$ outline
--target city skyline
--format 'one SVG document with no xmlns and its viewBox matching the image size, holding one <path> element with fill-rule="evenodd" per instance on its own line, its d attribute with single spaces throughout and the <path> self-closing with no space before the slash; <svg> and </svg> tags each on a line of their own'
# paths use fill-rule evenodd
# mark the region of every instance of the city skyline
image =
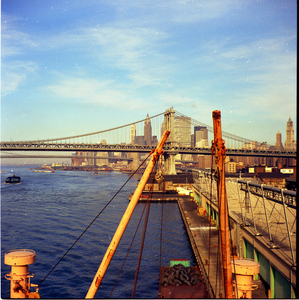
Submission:
<svg viewBox="0 0 299 300">
<path fill-rule="evenodd" d="M 151 1 L 105 0 L 74 1 L 1 0 L 1 6 L 1 52 L 2 57 L 1 96 L 1 141 L 36 140 L 83 134 L 128 124 L 137 120 L 146 113 L 156 115 L 171 106 L 185 115 L 206 124 L 212 125 L 212 110 L 221 110 L 223 130 L 242 137 L 274 145 L 277 131 L 284 132 L 285 118 L 290 116 L 294 123 L 294 135 L 296 136 L 296 110 L 297 4 L 296 0 L 284 1 L 277 0 L 257 1 L 235 0 L 215 1 Z"/>
</svg>

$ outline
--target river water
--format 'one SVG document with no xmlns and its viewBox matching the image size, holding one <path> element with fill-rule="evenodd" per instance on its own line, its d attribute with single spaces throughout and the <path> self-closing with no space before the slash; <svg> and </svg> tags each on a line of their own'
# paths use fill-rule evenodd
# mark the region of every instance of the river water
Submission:
<svg viewBox="0 0 299 300">
<path fill-rule="evenodd" d="M 129 175 L 118 172 L 100 172 L 95 176 L 93 172 L 73 171 L 55 171 L 55 173 L 36 173 L 29 170 L 29 166 L 20 167 L 2 166 L 1 181 L 1 298 L 8 298 L 10 282 L 3 277 L 10 272 L 10 267 L 4 264 L 4 252 L 15 249 L 33 249 L 36 253 L 36 262 L 29 266 L 29 271 L 33 273 L 32 283 L 39 284 L 59 260 L 129 177 Z M 97 219 L 41 285 L 39 291 L 42 298 L 74 298 L 78 299 L 85 298 L 87 292 L 122 216 L 129 202 L 129 194 L 134 192 L 141 175 L 135 175 Z M 162 203 L 152 203 L 151 205 L 135 298 L 157 298 L 159 285 L 160 238 Z M 191 265 L 196 265 L 195 260 L 177 203 L 163 203 L 162 249 L 161 253 L 162 265 L 168 266 L 171 258 L 185 258 L 190 259 Z M 108 299 L 125 259 L 145 204 L 139 203 L 136 208 L 95 297 Z M 110 298 L 131 298 L 132 291 L 142 232 L 143 218 L 135 239 L 116 285 Z M 16 185 L 4 184 L 5 178 L 14 174 L 21 177 L 22 182 Z"/>
</svg>

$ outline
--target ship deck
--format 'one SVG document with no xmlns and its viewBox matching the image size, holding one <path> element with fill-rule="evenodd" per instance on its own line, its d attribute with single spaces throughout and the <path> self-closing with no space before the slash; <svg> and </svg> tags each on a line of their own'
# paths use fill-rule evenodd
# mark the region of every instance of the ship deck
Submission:
<svg viewBox="0 0 299 300">
<path fill-rule="evenodd" d="M 169 268 L 163 266 L 160 270 L 160 274 L 159 281 L 160 282 L 159 289 L 159 298 L 174 299 L 204 299 L 208 298 L 208 297 L 204 282 L 200 281 L 193 285 L 189 286 L 185 284 L 177 286 L 173 285 L 169 285 L 165 286 L 161 284 L 163 280 L 163 274 L 165 270 Z M 192 267 L 192 269 L 195 269 L 199 271 L 198 267 Z"/>
</svg>

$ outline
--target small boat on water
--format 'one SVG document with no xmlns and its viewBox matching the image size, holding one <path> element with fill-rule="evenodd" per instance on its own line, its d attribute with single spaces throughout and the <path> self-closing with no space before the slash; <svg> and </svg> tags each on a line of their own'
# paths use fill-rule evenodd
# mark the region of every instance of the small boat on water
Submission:
<svg viewBox="0 0 299 300">
<path fill-rule="evenodd" d="M 5 179 L 5 183 L 12 184 L 20 183 L 21 181 L 21 177 L 14 175 L 12 176 L 11 176 Z"/>
<path fill-rule="evenodd" d="M 34 170 L 31 172 L 45 173 L 54 173 L 54 172 L 53 168 L 52 170 Z"/>
</svg>

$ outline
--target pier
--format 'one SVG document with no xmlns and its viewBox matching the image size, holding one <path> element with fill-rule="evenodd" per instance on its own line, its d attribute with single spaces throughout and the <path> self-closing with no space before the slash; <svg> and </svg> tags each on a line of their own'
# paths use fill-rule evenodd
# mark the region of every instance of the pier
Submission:
<svg viewBox="0 0 299 300">
<path fill-rule="evenodd" d="M 242 188 L 238 183 L 238 178 L 228 178 L 226 181 L 229 210 L 229 219 L 232 243 L 232 259 L 250 259 L 260 263 L 260 274 L 253 276 L 253 284 L 258 288 L 252 291 L 252 298 L 293 298 L 296 294 L 296 226 L 287 226 L 288 223 L 296 223 L 296 217 L 292 216 L 292 211 L 286 211 L 282 204 L 273 203 L 266 199 L 257 197 L 248 201 L 249 195 L 243 195 Z M 164 201 L 170 201 L 177 202 L 185 225 L 197 264 L 206 283 L 206 288 L 212 298 L 223 298 L 222 270 L 220 262 L 218 232 L 218 208 L 216 199 L 217 193 L 212 182 L 212 195 L 210 195 L 211 189 L 207 181 L 191 180 L 190 175 L 183 175 L 170 177 L 165 176 L 164 182 L 159 184 L 150 179 L 139 201 L 147 201 L 150 196 L 151 202 Z M 177 192 L 178 186 L 192 191 L 187 196 Z M 267 231 L 267 223 L 271 225 Z M 232 267 L 234 273 L 234 265 L 232 260 Z M 150 187 L 154 188 L 150 193 Z M 260 205 L 264 200 L 264 206 Z M 285 218 L 282 217 L 285 210 Z"/>
</svg>

